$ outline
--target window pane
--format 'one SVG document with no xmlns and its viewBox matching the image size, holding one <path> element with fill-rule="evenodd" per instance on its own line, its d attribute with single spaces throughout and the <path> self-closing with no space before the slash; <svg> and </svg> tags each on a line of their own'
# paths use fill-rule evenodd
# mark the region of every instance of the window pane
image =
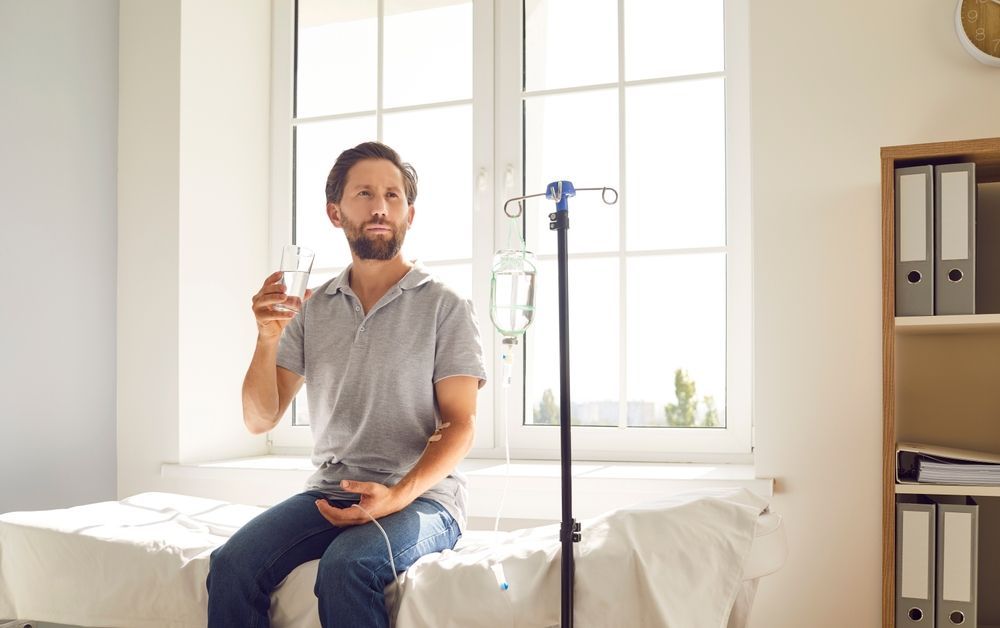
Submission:
<svg viewBox="0 0 1000 628">
<path fill-rule="evenodd" d="M 342 231 L 332 225 L 326 213 L 325 183 L 330 170 L 341 152 L 362 142 L 372 140 L 376 134 L 374 115 L 356 118 L 344 119 L 300 125 L 296 127 L 295 196 L 295 242 L 312 249 L 316 252 L 314 268 L 344 267 L 351 262 L 350 251 Z"/>
<path fill-rule="evenodd" d="M 471 261 L 466 263 L 439 265 L 441 264 L 429 265 L 427 268 L 431 274 L 435 276 L 457 292 L 462 297 L 468 299 L 472 299 L 472 274 Z M 491 330 L 487 328 L 481 328 L 480 333 L 484 336 Z M 482 319 L 483 312 L 476 312 Z M 488 314 L 486 320 L 489 321 Z"/>
<path fill-rule="evenodd" d="M 399 152 L 403 160 L 413 165 L 418 175 L 418 189 L 413 226 L 407 234 L 404 252 L 408 259 L 416 258 L 424 261 L 472 258 L 473 169 L 472 158 L 472 105 L 456 106 L 386 114 L 383 120 L 383 140 Z"/>
<path fill-rule="evenodd" d="M 627 323 L 628 425 L 633 426 L 725 426 L 726 356 L 726 254 L 712 254 L 638 257 L 628 260 Z M 676 380 L 679 369 L 682 379 L 679 386 Z"/>
<path fill-rule="evenodd" d="M 568 180 L 578 187 L 617 187 L 619 170 L 618 99 L 617 90 L 600 90 L 580 93 L 529 98 L 525 100 L 525 194 L 543 193 L 548 183 L 559 180 Z M 618 250 L 619 217 L 617 205 L 609 206 L 602 203 L 600 192 L 584 192 L 569 201 L 570 227 L 568 238 L 570 252 L 588 252 Z M 556 253 L 556 236 L 549 228 L 548 214 L 554 211 L 554 202 L 544 199 L 534 199 L 526 203 L 527 216 L 537 233 L 533 244 L 538 254 Z"/>
<path fill-rule="evenodd" d="M 292 426 L 306 426 L 310 425 L 310 418 L 308 409 L 307 386 L 303 384 L 296 396 L 294 402 L 294 410 L 292 420 Z"/>
<path fill-rule="evenodd" d="M 377 94 L 377 2 L 373 0 L 353 0 L 347 3 L 328 0 L 298 0 L 297 80 L 296 117 L 309 117 L 375 109 Z"/>
<path fill-rule="evenodd" d="M 383 106 L 390 107 L 472 98 L 473 26 L 473 6 L 471 0 L 426 0 L 419 2 L 412 0 L 386 0 L 384 28 L 384 61 Z"/>
<path fill-rule="evenodd" d="M 722 78 L 630 87 L 626 89 L 626 180 L 627 246 L 629 250 L 642 249 L 690 248 L 725 245 L 726 188 L 725 169 L 725 108 L 724 85 Z"/>
<path fill-rule="evenodd" d="M 618 81 L 618 17 L 617 0 L 524 0 L 524 31 L 525 89 L 529 91 L 576 86 L 612 83 Z"/>
<path fill-rule="evenodd" d="M 722 71 L 724 66 L 723 0 L 625 0 L 625 48 L 626 80 Z"/>
<path fill-rule="evenodd" d="M 619 263 L 617 259 L 574 259 L 569 262 L 569 289 L 571 418 L 573 424 L 617 426 L 619 421 L 619 332 Z M 559 423 L 560 367 L 558 315 L 558 278 L 556 260 L 539 262 L 536 283 L 535 321 L 525 337 L 528 354 L 525 424 L 555 424 Z"/>
<path fill-rule="evenodd" d="M 307 285 L 308 288 L 315 290 L 321 285 L 339 275 L 343 270 L 343 268 L 336 268 L 338 269 L 320 270 L 313 270 L 310 274 Z"/>
</svg>

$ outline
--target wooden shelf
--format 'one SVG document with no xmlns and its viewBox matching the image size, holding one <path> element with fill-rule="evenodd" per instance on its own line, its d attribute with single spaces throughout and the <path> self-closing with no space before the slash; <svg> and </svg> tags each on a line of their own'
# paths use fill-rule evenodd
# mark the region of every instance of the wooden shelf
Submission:
<svg viewBox="0 0 1000 628">
<path fill-rule="evenodd" d="M 977 166 L 977 179 L 981 182 L 1000 180 L 1000 138 L 985 138 L 981 139 L 883 147 L 881 151 L 882 160 L 890 162 L 896 167 L 930 164 L 936 165 L 963 162 L 975 162 Z"/>
<path fill-rule="evenodd" d="M 1000 137 L 973 140 L 884 147 L 881 152 L 883 416 L 882 628 L 895 627 L 896 503 L 899 495 L 926 495 L 979 496 L 981 522 L 979 592 L 1000 590 L 1000 496 L 1000 486 L 977 486 L 902 484 L 896 482 L 896 446 L 900 441 L 923 442 L 965 449 L 1000 452 L 1000 314 L 895 317 L 895 169 L 900 167 L 975 162 L 977 183 L 1000 183 Z M 1000 598 L 980 594 L 979 607 L 980 628 L 987 628 L 1000 620 Z"/>
<path fill-rule="evenodd" d="M 974 315 L 909 316 L 895 317 L 895 334 L 962 333 L 979 333 L 992 330 L 1000 333 L 1000 314 L 978 314 Z"/>
<path fill-rule="evenodd" d="M 961 495 L 977 496 L 1000 497 L 1000 486 L 962 485 L 905 484 L 896 483 L 895 488 L 895 494 L 940 495 Z"/>
</svg>

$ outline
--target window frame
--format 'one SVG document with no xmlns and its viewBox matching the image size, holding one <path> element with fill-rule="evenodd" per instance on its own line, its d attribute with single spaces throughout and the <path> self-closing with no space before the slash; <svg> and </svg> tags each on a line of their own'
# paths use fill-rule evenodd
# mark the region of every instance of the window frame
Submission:
<svg viewBox="0 0 1000 628">
<path fill-rule="evenodd" d="M 473 113 L 473 152 L 469 175 L 473 177 L 473 256 L 471 260 L 472 277 L 489 275 L 492 259 L 492 232 L 487 223 L 492 220 L 488 212 L 493 196 L 491 173 L 493 154 L 493 79 L 492 0 L 474 0 L 473 5 L 473 33 L 490 33 L 489 37 L 473 37 L 473 94 L 471 99 L 394 107 L 383 107 L 381 95 L 385 1 L 377 0 L 379 44 L 377 65 L 379 94 L 375 110 L 299 119 L 294 116 L 296 16 L 296 0 L 273 0 L 272 5 L 271 174 L 269 245 L 271 268 L 279 266 L 281 246 L 294 240 L 294 210 L 293 206 L 295 145 L 293 128 L 302 123 L 367 115 L 375 115 L 378 141 L 382 139 L 382 117 L 387 113 L 412 111 L 471 102 Z M 297 399 L 290 406 L 276 427 L 267 434 L 268 450 L 274 453 L 305 453 L 314 445 L 309 425 L 292 425 Z M 492 354 L 494 340 L 489 323 L 489 286 L 474 281 L 471 296 L 479 316 L 484 351 Z M 495 447 L 492 411 L 481 403 L 474 448 L 478 450 L 491 450 Z M 461 260 L 422 261 L 429 268 Z M 492 382 L 492 371 L 487 363 L 487 377 Z M 491 394 L 489 384 L 481 394 Z"/>
<path fill-rule="evenodd" d="M 748 0 L 724 0 L 725 71 L 708 76 L 724 75 L 726 128 L 727 256 L 726 428 L 628 428 L 573 426 L 574 458 L 591 460 L 752 462 L 752 419 L 751 396 L 752 343 L 749 100 Z M 505 246 L 509 220 L 499 210 L 506 199 L 523 193 L 521 80 L 523 3 L 473 0 L 473 162 L 470 174 L 473 178 L 473 277 L 489 277 L 494 251 Z M 471 455 L 484 458 L 503 458 L 506 434 L 509 430 L 511 454 L 520 459 L 559 459 L 558 429 L 554 426 L 523 426 L 516 408 L 532 411 L 524 396 L 524 342 L 531 342 L 531 329 L 519 345 L 511 386 L 505 390 L 500 381 L 499 339 L 489 319 L 489 282 L 473 282 L 473 301 L 478 312 L 489 381 L 480 394 L 476 438 Z M 280 246 L 293 240 L 293 125 L 295 17 L 295 0 L 272 0 L 271 179 L 269 241 L 271 267 L 277 267 Z M 292 425 L 293 405 L 277 427 L 268 434 L 269 451 L 277 453 L 304 453 L 312 449 L 311 428 Z M 623 81 L 624 0 L 618 0 L 619 81 L 616 85 L 619 93 L 619 147 L 624 151 L 624 87 L 680 79 Z M 625 226 L 623 212 L 620 219 L 620 315 L 621 319 L 619 391 L 626 391 L 625 296 L 624 246 Z M 527 204 L 527 212 L 551 211 L 542 201 Z M 378 0 L 380 42 L 385 0 Z M 380 140 L 382 107 L 379 99 L 377 115 Z M 424 108 L 420 105 L 390 109 L 396 111 Z M 620 181 L 625 182 L 625 171 L 620 158 Z M 382 51 L 379 47 L 379 74 L 381 78 Z M 511 417 L 508 424 L 493 417 Z M 627 212 L 626 194 L 621 200 Z M 533 234 L 528 230 L 528 249 Z"/>
<path fill-rule="evenodd" d="M 575 457 L 603 460 L 626 457 L 630 460 L 667 461 L 722 460 L 748 462 L 752 454 L 752 410 L 751 406 L 752 330 L 749 107 L 749 8 L 746 0 L 723 0 L 725 69 L 717 73 L 692 75 L 696 77 L 723 76 L 726 84 L 726 247 L 718 247 L 727 252 L 726 428 L 638 428 L 574 426 L 572 437 Z M 619 179 L 624 185 L 625 113 L 625 87 L 692 79 L 688 77 L 624 81 L 624 0 L 618 0 L 618 36 L 619 74 L 617 83 L 534 91 L 522 91 L 523 48 L 522 43 L 523 2 L 497 4 L 498 67 L 497 76 L 497 160 L 514 181 L 524 181 L 521 104 L 524 94 L 562 94 L 617 87 L 619 103 Z M 524 458 L 547 458 L 550 452 L 559 452 L 559 426 L 524 425 L 512 420 L 510 426 L 510 447 Z M 623 258 L 673 251 L 645 251 L 631 254 L 625 251 L 627 192 L 622 191 L 619 206 L 620 309 L 619 376 L 620 406 L 626 402 L 626 282 Z M 532 411 L 531 403 L 525 399 L 523 360 L 519 363 L 512 385 L 512 398 L 524 400 L 524 414 Z M 543 191 L 499 188 L 495 207 L 501 208 L 506 197 Z M 526 212 L 546 213 L 553 210 L 548 201 L 528 201 Z M 497 212 L 495 242 L 500 245 L 506 222 L 502 212 Z M 526 229 L 527 248 L 535 251 L 534 229 Z M 581 259 L 607 257 L 604 253 L 572 255 Z M 496 416 L 502 416 L 503 400 L 495 402 Z M 603 182 L 579 182 L 590 187 Z"/>
</svg>

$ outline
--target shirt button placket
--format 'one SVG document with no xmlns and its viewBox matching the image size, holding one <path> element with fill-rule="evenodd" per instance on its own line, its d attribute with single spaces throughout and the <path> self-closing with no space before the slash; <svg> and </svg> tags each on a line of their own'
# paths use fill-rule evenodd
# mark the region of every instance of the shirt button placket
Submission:
<svg viewBox="0 0 1000 628">
<path fill-rule="evenodd" d="M 361 339 L 361 333 L 365 331 L 364 320 L 365 319 L 364 314 L 362 314 L 360 305 L 356 303 L 354 307 L 356 314 L 357 318 L 361 320 L 356 334 L 355 341 L 356 342 Z"/>
</svg>

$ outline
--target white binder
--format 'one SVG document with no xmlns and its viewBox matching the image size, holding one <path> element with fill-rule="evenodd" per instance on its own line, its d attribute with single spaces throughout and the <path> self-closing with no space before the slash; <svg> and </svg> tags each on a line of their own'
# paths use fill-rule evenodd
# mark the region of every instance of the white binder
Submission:
<svg viewBox="0 0 1000 628">
<path fill-rule="evenodd" d="M 934 220 L 933 167 L 929 165 L 895 169 L 895 316 L 911 316 L 932 315 L 934 311 Z"/>
<path fill-rule="evenodd" d="M 935 304 L 934 313 L 940 315 L 975 313 L 975 232 L 976 209 L 975 163 L 961 163 L 936 166 L 934 186 L 935 202 L 935 258 L 934 281 Z"/>
<path fill-rule="evenodd" d="M 921 496 L 902 495 L 897 497 L 896 514 L 896 627 L 933 628 L 935 620 L 936 528 L 937 522 L 935 504 Z"/>
<path fill-rule="evenodd" d="M 978 624 L 977 610 L 978 586 L 978 505 L 971 497 L 936 497 L 937 517 L 937 547 L 936 556 L 937 594 L 935 600 L 937 628 L 950 628 L 958 626 L 965 628 L 976 628 Z"/>
</svg>

